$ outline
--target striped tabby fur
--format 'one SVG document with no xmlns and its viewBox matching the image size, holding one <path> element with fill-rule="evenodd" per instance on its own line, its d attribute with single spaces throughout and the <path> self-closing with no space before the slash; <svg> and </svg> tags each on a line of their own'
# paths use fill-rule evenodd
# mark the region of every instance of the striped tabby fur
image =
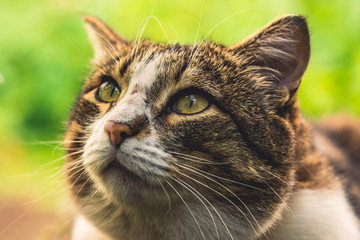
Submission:
<svg viewBox="0 0 360 240">
<path fill-rule="evenodd" d="M 347 119 L 334 119 L 318 124 L 311 124 L 302 117 L 296 97 L 298 88 L 310 56 L 309 34 L 305 18 L 297 15 L 287 15 L 275 20 L 253 35 L 236 45 L 224 46 L 211 42 L 205 42 L 193 45 L 164 45 L 141 40 L 132 42 L 125 40 L 98 19 L 90 16 L 83 17 L 95 50 L 94 70 L 89 76 L 70 115 L 65 142 L 68 149 L 66 173 L 78 214 L 73 231 L 73 240 L 90 239 L 144 240 L 150 239 L 360 239 L 359 215 L 360 184 L 360 125 Z M 187 91 L 196 91 L 206 97 L 210 103 L 206 109 L 198 113 L 187 115 L 176 113 L 171 106 L 179 95 Z M 108 81 L 116 83 L 121 91 L 118 100 L 111 103 L 100 101 L 96 95 L 101 84 Z M 106 125 L 113 129 L 110 135 Z"/>
</svg>

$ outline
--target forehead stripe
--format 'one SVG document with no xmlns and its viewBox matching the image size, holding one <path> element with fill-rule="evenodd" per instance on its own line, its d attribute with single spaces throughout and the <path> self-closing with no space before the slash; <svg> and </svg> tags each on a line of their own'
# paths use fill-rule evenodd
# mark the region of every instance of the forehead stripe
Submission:
<svg viewBox="0 0 360 240">
<path fill-rule="evenodd" d="M 120 75 L 124 75 L 126 72 L 129 66 L 130 66 L 134 59 L 134 56 L 131 56 L 131 57 L 127 59 L 123 65 L 121 67 L 119 71 Z"/>
</svg>

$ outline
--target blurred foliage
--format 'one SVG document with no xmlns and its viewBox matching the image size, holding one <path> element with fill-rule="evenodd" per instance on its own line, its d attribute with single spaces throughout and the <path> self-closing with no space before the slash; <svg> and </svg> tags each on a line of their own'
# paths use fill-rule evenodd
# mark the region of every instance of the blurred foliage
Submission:
<svg viewBox="0 0 360 240">
<path fill-rule="evenodd" d="M 303 14 L 308 17 L 312 40 L 312 55 L 309 67 L 304 77 L 299 95 L 304 113 L 312 119 L 325 114 L 348 111 L 352 115 L 360 115 L 360 5 L 358 0 L 337 1 L 333 0 L 292 0 L 256 0 L 252 1 L 244 0 L 186 0 L 180 1 L 150 0 L 117 0 L 105 1 L 83 0 L 19 0 L 15 1 L 0 0 L 0 176 L 7 177 L 32 171 L 36 171 L 46 163 L 60 156 L 62 151 L 51 154 L 53 148 L 37 141 L 61 140 L 64 133 L 67 116 L 83 81 L 89 69 L 89 63 L 92 56 L 92 50 L 81 22 L 81 15 L 90 14 L 101 18 L 125 37 L 131 40 L 135 39 L 145 20 L 151 13 L 156 17 L 150 18 L 142 37 L 156 41 L 188 43 L 199 42 L 205 37 L 223 44 L 234 44 L 261 27 L 274 18 L 289 13 Z M 0 192 L 16 192 L 29 187 L 37 192 L 39 188 L 34 182 L 22 179 L 9 187 L 7 180 L 0 183 Z M 55 163 L 58 170 L 61 163 Z M 49 170 L 49 174 L 56 171 Z"/>
</svg>

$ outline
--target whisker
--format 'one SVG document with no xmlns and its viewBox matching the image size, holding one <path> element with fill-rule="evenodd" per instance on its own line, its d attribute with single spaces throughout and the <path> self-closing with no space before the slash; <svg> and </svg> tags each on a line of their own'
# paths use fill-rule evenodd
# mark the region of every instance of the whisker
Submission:
<svg viewBox="0 0 360 240">
<path fill-rule="evenodd" d="M 160 26 L 168 42 L 172 49 L 173 47 L 170 40 L 169 39 L 167 34 L 166 33 L 165 28 L 164 30 L 163 26 L 160 21 L 156 16 L 151 16 L 151 18 L 155 20 Z"/>
<path fill-rule="evenodd" d="M 83 167 L 80 162 L 78 162 L 72 166 L 71 169 L 69 169 L 65 171 L 64 171 L 61 169 L 54 174 L 46 177 L 45 179 L 49 179 L 55 177 L 57 175 L 62 174 L 60 173 L 66 174 L 71 172 L 75 170 L 78 170 L 72 174 L 76 174 L 80 171 L 83 170 Z M 70 176 L 72 176 L 71 174 Z M 66 179 L 67 181 L 67 178 Z"/>
<path fill-rule="evenodd" d="M 98 219 L 98 222 L 102 222 L 100 221 L 105 220 L 108 215 L 115 210 L 116 210 L 115 206 L 111 206 L 108 211 L 104 214 L 102 218 Z"/>
<path fill-rule="evenodd" d="M 172 179 L 180 184 L 189 191 L 197 198 L 198 198 L 205 207 L 209 213 L 209 214 L 212 219 L 215 229 L 218 240 L 219 238 L 219 234 L 217 226 L 215 222 L 215 220 L 210 210 L 206 205 L 200 198 L 201 197 L 210 205 L 217 214 L 224 226 L 228 232 L 231 238 L 233 239 L 231 234 L 229 231 L 227 226 L 224 222 L 222 218 L 214 206 L 200 193 L 194 188 L 192 187 L 184 181 L 180 180 L 181 179 L 172 178 Z M 199 195 L 197 195 L 193 192 L 195 192 Z"/>
<path fill-rule="evenodd" d="M 195 50 L 195 44 L 194 42 L 194 47 L 190 55 L 192 56 L 189 62 L 189 66 L 191 65 L 194 59 L 197 55 L 197 54 L 200 50 L 203 44 L 208 38 L 213 31 L 219 26 L 226 21 L 239 14 L 250 10 L 255 10 L 253 9 L 244 9 L 246 10 L 241 10 L 226 18 L 221 21 L 214 26 L 208 33 L 200 42 L 197 47 L 194 53 L 193 52 L 194 48 Z"/>
<path fill-rule="evenodd" d="M 28 206 L 36 203 L 40 201 L 53 193 L 61 187 L 60 183 L 58 186 L 57 184 L 57 186 L 53 188 L 48 192 L 42 196 L 36 199 L 26 202 L 21 205 L 26 206 L 28 205 Z"/>
<path fill-rule="evenodd" d="M 192 168 L 192 169 L 200 172 L 219 179 L 230 182 L 246 187 L 254 189 L 259 191 L 268 192 L 268 191 L 254 186 L 243 183 L 233 180 L 222 177 L 216 175 L 199 169 L 189 165 L 185 164 L 180 164 L 187 167 Z M 171 163 L 177 165 L 180 163 Z"/>
<path fill-rule="evenodd" d="M 281 181 L 288 186 L 289 186 L 289 183 L 288 183 L 278 176 L 276 174 L 272 173 L 266 169 L 264 168 L 262 168 L 260 169 L 266 172 L 276 178 Z"/>
<path fill-rule="evenodd" d="M 6 231 L 10 229 L 12 227 L 26 215 L 29 211 L 33 205 L 29 205 L 22 213 L 7 225 L 1 230 L 0 235 L 0 236 L 4 235 Z"/>
<path fill-rule="evenodd" d="M 53 172 L 53 171 L 58 169 L 62 167 L 60 166 L 55 167 L 50 169 L 48 169 L 41 171 L 37 171 L 29 173 L 16 175 L 11 176 L 11 178 L 26 178 L 35 176 L 40 175 L 51 172 Z"/>
<path fill-rule="evenodd" d="M 198 195 L 193 191 L 195 191 L 197 192 L 195 189 L 190 186 L 179 179 L 171 177 L 171 179 L 172 179 L 177 182 L 186 189 L 194 195 L 204 206 L 207 210 L 213 222 L 217 235 L 217 236 L 219 240 L 219 235 L 216 223 L 213 215 L 210 210 L 204 202 L 199 196 L 202 196 L 203 199 L 209 203 L 209 201 L 198 192 Z M 193 189 L 190 189 L 191 188 Z"/>
<path fill-rule="evenodd" d="M 106 41 L 112 48 L 116 54 L 118 58 L 119 60 L 120 58 L 120 57 L 116 49 L 115 48 L 106 37 L 99 33 L 100 32 L 95 31 L 98 35 Z M 107 47 L 105 47 L 105 48 L 109 54 L 117 64 L 119 64 L 118 60 L 113 56 Z"/>
<path fill-rule="evenodd" d="M 91 198 L 94 198 L 100 191 L 99 187 L 98 189 L 97 187 L 96 190 L 92 193 Z M 103 196 L 102 195 L 102 197 L 103 197 Z"/>
<path fill-rule="evenodd" d="M 71 153 L 65 155 L 51 161 L 43 164 L 38 167 L 40 168 L 45 168 L 60 161 L 62 161 L 67 157 L 75 155 L 83 152 L 83 150 L 81 150 Z"/>
<path fill-rule="evenodd" d="M 215 162 L 201 158 L 194 156 L 181 153 L 171 151 L 167 150 L 164 150 L 165 152 L 170 153 L 176 155 L 177 155 L 182 158 L 188 160 L 195 162 L 201 163 L 203 164 L 220 165 L 225 165 L 230 163 L 221 163 Z M 199 161 L 194 161 L 197 160 Z"/>
<path fill-rule="evenodd" d="M 57 169 L 59 169 L 56 173 L 50 176 L 49 176 L 45 178 L 50 178 L 55 176 L 61 172 L 61 170 L 62 166 L 58 166 L 48 169 L 47 168 L 52 165 L 58 163 L 56 162 L 63 161 L 64 159 L 64 157 L 73 155 L 77 154 L 82 151 L 78 151 L 80 152 L 76 152 L 62 156 L 49 162 L 43 164 L 38 167 L 39 169 L 36 171 L 29 173 L 24 174 L 16 175 L 11 176 L 11 178 L 26 178 L 30 177 L 47 173 L 51 172 Z M 43 169 L 45 170 L 42 170 Z"/>
<path fill-rule="evenodd" d="M 199 20 L 196 34 L 194 42 L 194 44 L 196 43 L 200 28 L 201 22 L 203 15 L 204 7 L 204 3 L 205 1 L 203 0 L 202 2 L 201 13 L 200 11 L 200 16 Z"/>
<path fill-rule="evenodd" d="M 182 201 L 189 211 L 197 226 L 203 239 L 206 240 L 205 236 L 201 228 L 199 223 L 196 218 L 193 212 L 181 195 L 175 188 L 172 184 L 165 179 L 164 180 L 174 191 L 179 197 Z"/>
<path fill-rule="evenodd" d="M 52 144 L 58 144 L 71 143 L 76 142 L 74 143 L 81 142 L 85 142 L 83 141 L 67 140 L 66 142 L 65 140 L 59 141 L 41 141 L 37 140 L 33 142 L 28 142 L 27 144 L 31 145 Z M 85 136 L 84 139 L 86 139 Z"/>
<path fill-rule="evenodd" d="M 200 181 L 189 176 L 179 171 L 178 172 L 178 173 L 194 181 L 211 190 L 221 196 L 228 201 L 243 215 L 250 225 L 252 229 L 253 229 L 255 234 L 257 234 L 257 232 L 251 222 L 247 217 L 243 211 L 232 201 L 224 195 L 218 191 L 201 182 Z M 217 182 L 211 178 L 197 172 L 193 170 L 180 165 L 180 167 L 187 169 L 196 173 L 217 184 L 222 187 L 230 193 L 239 200 L 242 204 L 247 210 L 253 218 L 256 224 L 261 228 L 260 226 L 251 212 L 243 201 L 235 194 L 223 185 Z"/>
<path fill-rule="evenodd" d="M 132 51 L 130 55 L 130 58 L 134 56 L 137 52 L 139 47 L 141 37 L 149 21 L 155 10 L 155 8 L 157 4 L 158 0 L 155 0 L 154 4 L 151 10 L 150 15 L 144 18 L 140 24 L 140 26 L 138 26 L 142 29 L 138 31 L 136 39 L 137 40 L 133 41 L 137 43 L 135 47 Z"/>
<path fill-rule="evenodd" d="M 180 39 L 179 35 L 176 30 L 172 24 L 169 24 L 170 28 L 171 27 L 175 34 L 177 38 L 178 42 L 181 42 L 181 37 Z"/>
<path fill-rule="evenodd" d="M 204 42 L 215 29 L 228 20 L 240 14 L 241 13 L 243 13 L 247 11 L 254 10 L 256 9 L 254 8 L 249 9 L 241 10 L 222 20 L 214 26 L 202 40 L 201 42 Z"/>
<path fill-rule="evenodd" d="M 164 216 L 165 216 L 170 212 L 171 208 L 171 199 L 164 186 L 161 182 L 161 181 L 157 179 L 157 181 L 163 190 L 167 197 L 169 201 L 169 204 L 168 209 Z"/>
<path fill-rule="evenodd" d="M 263 180 L 264 182 L 274 193 L 284 204 L 288 210 L 292 213 L 293 213 L 291 209 L 287 203 L 285 201 L 272 187 L 264 180 Z"/>
</svg>

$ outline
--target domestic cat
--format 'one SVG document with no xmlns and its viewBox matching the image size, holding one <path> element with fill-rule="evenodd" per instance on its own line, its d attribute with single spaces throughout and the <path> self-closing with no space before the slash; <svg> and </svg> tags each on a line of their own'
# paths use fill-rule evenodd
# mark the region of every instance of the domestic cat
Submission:
<svg viewBox="0 0 360 240">
<path fill-rule="evenodd" d="M 131 42 L 121 37 L 101 21 L 91 16 L 84 16 L 85 24 L 94 47 L 94 69 L 86 81 L 69 117 L 65 143 L 68 152 L 65 171 L 71 194 L 78 211 L 72 234 L 72 240 L 95 239 L 138 240 L 155 239 L 360 239 L 360 174 L 360 124 L 348 119 L 330 119 L 317 124 L 310 123 L 302 117 L 298 106 L 297 91 L 310 57 L 310 40 L 306 19 L 298 15 L 287 15 L 273 21 L 250 37 L 232 46 L 224 46 L 211 42 L 203 42 L 193 45 L 165 45 L 143 40 Z"/>
</svg>

